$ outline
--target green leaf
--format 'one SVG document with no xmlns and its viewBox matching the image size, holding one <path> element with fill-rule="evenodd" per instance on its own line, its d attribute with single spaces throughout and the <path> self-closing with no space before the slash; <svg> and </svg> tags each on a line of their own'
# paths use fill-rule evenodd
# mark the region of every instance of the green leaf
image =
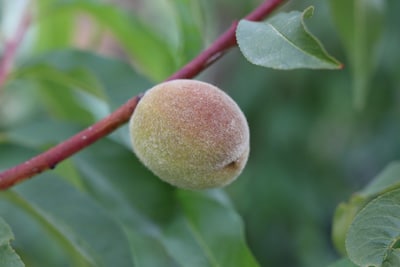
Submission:
<svg viewBox="0 0 400 267">
<path fill-rule="evenodd" d="M 386 267 L 395 267 L 400 266 L 400 252 L 397 248 L 396 250 L 389 251 L 391 252 L 387 255 L 387 257 L 383 265 L 381 266 Z"/>
<path fill-rule="evenodd" d="M 140 21 L 137 17 L 122 9 L 114 5 L 101 3 L 96 1 L 69 0 L 52 6 L 48 11 L 51 14 L 56 15 L 61 13 L 70 12 L 77 14 L 83 13 L 89 15 L 100 25 L 105 28 L 110 30 L 142 72 L 153 79 L 160 81 L 169 76 L 176 68 L 175 62 L 171 46 L 155 33 L 146 25 Z"/>
<path fill-rule="evenodd" d="M 0 216 L 0 266 L 5 267 L 21 267 L 25 266 L 23 262 L 22 262 L 20 258 L 12 248 L 10 244 L 11 240 L 15 238 L 10 228 L 2 218 Z"/>
<path fill-rule="evenodd" d="M 34 156 L 37 151 L 35 151 L 31 149 L 29 149 L 22 145 L 5 142 L 0 142 L 0 170 L 3 170 L 24 161 Z"/>
<path fill-rule="evenodd" d="M 400 162 L 394 162 L 390 164 L 379 174 L 362 190 L 352 196 L 348 203 L 343 202 L 339 204 L 335 212 L 332 232 L 332 236 L 336 249 L 344 255 L 346 255 L 345 248 L 345 241 L 347 232 L 356 215 L 367 203 L 376 197 L 392 190 L 400 188 Z"/>
<path fill-rule="evenodd" d="M 234 210 L 226 196 L 221 190 L 215 190 L 204 192 L 197 192 L 178 190 L 177 195 L 179 201 L 179 205 L 182 209 L 180 213 L 176 214 L 173 221 L 164 228 L 164 234 L 163 241 L 167 250 L 170 252 L 181 266 L 187 266 L 190 261 L 190 267 L 241 266 L 258 266 L 258 265 L 244 242 L 243 225 L 242 221 Z M 221 241 L 225 244 L 222 248 Z"/>
<path fill-rule="evenodd" d="M 348 203 L 344 202 L 340 203 L 336 209 L 334 214 L 332 230 L 332 237 L 333 243 L 338 252 L 339 252 L 343 255 L 346 255 L 346 251 L 345 244 L 347 233 L 350 226 L 358 212 L 364 207 L 368 200 L 358 194 L 353 195 Z"/>
<path fill-rule="evenodd" d="M 258 265 L 254 258 L 248 249 L 244 241 L 244 230 L 243 223 L 241 219 L 234 210 L 226 196 L 219 190 L 214 190 L 206 192 L 194 192 L 181 190 L 177 193 L 182 206 L 185 217 L 192 235 L 201 249 L 201 253 L 205 255 L 210 266 L 225 266 L 238 267 L 245 266 L 249 267 Z"/>
<path fill-rule="evenodd" d="M 129 64 L 89 52 L 71 49 L 47 53 L 31 59 L 23 63 L 14 75 L 15 79 L 34 82 L 38 84 L 39 88 L 42 92 L 50 110 L 58 111 L 61 117 L 73 121 L 83 123 L 86 125 L 94 119 L 98 120 L 104 117 L 124 103 L 130 98 L 146 90 L 153 85 L 141 75 L 138 74 Z M 125 145 L 130 147 L 130 144 L 127 127 L 122 127 L 111 135 L 112 138 Z M 66 97 L 57 96 L 61 94 Z"/>
<path fill-rule="evenodd" d="M 75 21 L 73 14 L 59 12 L 55 13 L 49 12 L 49 8 L 57 1 L 51 0 L 41 0 L 37 2 L 37 11 L 38 13 L 35 20 L 37 28 L 35 39 L 36 44 L 35 45 L 37 50 L 40 52 L 68 47 L 72 44 L 74 31 Z"/>
<path fill-rule="evenodd" d="M 349 229 L 346 242 L 346 248 L 350 259 L 357 264 L 361 266 L 398 266 L 400 253 L 399 240 L 400 242 L 400 188 L 384 194 L 378 197 L 365 206 L 358 214 Z"/>
<path fill-rule="evenodd" d="M 163 182 L 142 166 L 130 151 L 119 145 L 109 141 L 103 140 L 78 155 L 75 162 L 85 180 L 88 192 L 104 206 L 109 208 L 116 219 L 122 224 L 130 245 L 135 262 L 139 266 L 183 266 L 187 267 L 244 266 L 257 266 L 244 241 L 243 224 L 238 215 L 229 203 L 222 191 L 205 193 L 176 190 Z M 227 244 L 222 248 L 220 243 Z"/>
<path fill-rule="evenodd" d="M 175 259 L 182 266 L 186 266 L 184 265 L 191 261 L 191 267 L 202 267 L 215 266 L 213 262 L 210 262 L 209 258 L 205 251 L 196 240 L 192 229 L 188 223 L 187 218 L 182 214 L 176 215 L 171 223 L 164 228 L 162 241 L 164 245 L 171 255 L 174 255 Z"/>
<path fill-rule="evenodd" d="M 342 64 L 328 54 L 325 50 L 320 42 L 309 32 L 304 23 L 304 19 L 313 15 L 313 7 L 309 7 L 303 13 L 295 11 L 288 13 L 281 13 L 264 22 L 253 22 L 245 20 L 241 20 L 238 25 L 236 34 L 239 47 L 244 56 L 253 64 L 270 68 L 287 70 L 300 68 L 321 69 L 338 69 L 342 68 Z"/>
<path fill-rule="evenodd" d="M 330 0 L 330 4 L 333 17 L 335 24 L 344 44 L 351 66 L 353 74 L 354 103 L 356 108 L 360 109 L 364 107 L 367 96 L 368 84 L 376 63 L 377 46 L 380 40 L 381 33 L 383 29 L 383 23 L 385 12 L 385 0 Z"/>
<path fill-rule="evenodd" d="M 45 212 L 25 199 L 15 192 L 11 190 L 6 192 L 0 193 L 0 197 L 7 200 L 11 202 L 29 214 L 40 222 L 51 234 L 58 242 L 62 244 L 65 251 L 68 251 L 72 262 L 73 262 L 78 266 L 86 267 L 84 266 L 95 266 L 95 262 L 93 258 L 92 259 L 79 242 L 79 238 L 69 231 L 67 227 L 60 222 L 50 216 Z"/>
<path fill-rule="evenodd" d="M 24 183 L 14 189 L 18 192 L 11 191 L 0 193 L 0 195 L 25 212 L 42 225 L 47 232 L 49 232 L 55 244 L 62 247 L 71 262 L 76 266 L 111 266 L 115 264 L 117 266 L 132 266 L 131 257 L 129 253 L 128 244 L 124 234 L 121 228 L 109 214 L 85 194 L 75 189 L 69 184 L 53 175 L 43 175 L 35 178 L 35 182 L 29 183 Z"/>
<path fill-rule="evenodd" d="M 4 139 L 15 144 L 27 147 L 42 149 L 49 146 L 63 141 L 79 131 L 79 127 L 58 121 L 48 117 L 45 115 L 41 114 L 38 116 L 33 117 L 28 121 L 15 127 L 11 128 L 4 132 Z"/>
<path fill-rule="evenodd" d="M 10 80 L 6 85 L 2 87 L 2 91 L 0 99 L 0 128 L 7 128 L 12 127 L 26 121 L 33 114 L 35 114 L 40 107 L 37 107 L 36 104 L 38 100 L 38 94 L 34 91 L 35 87 L 33 86 L 31 82 L 26 82 L 19 80 Z"/>
<path fill-rule="evenodd" d="M 66 69 L 56 68 L 46 63 L 46 54 L 33 59 L 23 65 L 13 74 L 15 80 L 20 81 L 29 82 L 35 85 L 40 99 L 50 113 L 62 119 L 85 124 L 93 123 L 94 119 L 88 107 L 89 103 L 83 99 L 86 94 L 97 98 L 104 99 L 104 94 L 103 89 L 96 79 L 90 72 L 79 66 L 73 69 Z M 64 64 L 59 62 L 60 65 Z"/>
<path fill-rule="evenodd" d="M 179 29 L 179 45 L 178 49 L 179 51 L 180 59 L 178 63 L 180 67 L 198 55 L 203 46 L 204 41 L 203 38 L 202 29 L 204 26 L 202 19 L 202 15 L 203 9 L 202 9 L 200 1 L 178 0 L 171 3 L 173 5 L 175 13 L 176 13 L 174 17 L 177 22 Z"/>
<path fill-rule="evenodd" d="M 363 196 L 368 197 L 373 197 L 391 190 L 395 189 L 400 188 L 400 162 L 392 162 L 376 177 L 360 192 Z"/>
<path fill-rule="evenodd" d="M 121 225 L 129 243 L 129 247 L 134 259 L 135 266 L 163 266 L 170 267 L 177 266 L 176 262 L 166 249 L 162 241 L 162 235 L 159 223 L 169 220 L 174 208 L 173 197 L 171 188 L 150 173 L 135 157 L 132 152 L 124 147 L 109 140 L 102 140 L 79 154 L 74 160 L 80 174 L 84 178 L 86 191 L 99 203 L 108 210 Z"/>
<path fill-rule="evenodd" d="M 15 75 L 18 79 L 31 78 L 42 80 L 48 80 L 58 84 L 71 87 L 94 96 L 100 99 L 104 99 L 111 109 L 115 109 L 132 97 L 146 90 L 152 85 L 148 80 L 138 73 L 128 64 L 119 60 L 106 57 L 90 52 L 72 49 L 63 50 L 50 52 L 31 59 L 23 63 Z M 52 73 L 47 72 L 52 70 Z"/>
<path fill-rule="evenodd" d="M 14 239 L 14 236 L 10 228 L 2 218 L 0 216 L 0 246 L 7 245 L 8 245 L 11 240 Z"/>
<path fill-rule="evenodd" d="M 148 227 L 148 229 L 141 229 L 137 230 L 132 224 L 127 224 L 124 229 L 127 237 L 130 243 L 131 252 L 134 256 L 134 266 L 140 266 L 147 267 L 158 266 L 173 267 L 180 266 L 173 258 L 169 253 L 163 245 L 162 241 L 162 237 L 157 226 L 152 227 Z"/>
<path fill-rule="evenodd" d="M 87 67 L 83 64 L 77 64 L 73 67 L 65 67 L 69 62 L 56 62 L 53 66 L 50 62 L 52 57 L 56 57 L 61 51 L 71 51 L 72 54 L 74 50 L 60 50 L 56 52 L 44 53 L 37 57 L 31 58 L 26 62 L 22 64 L 14 75 L 17 78 L 28 78 L 35 80 L 51 81 L 77 88 L 82 91 L 93 95 L 100 98 L 104 98 L 104 89 Z M 72 57 L 70 60 L 74 59 L 73 54 Z"/>
<path fill-rule="evenodd" d="M 42 80 L 37 83 L 40 96 L 43 103 L 48 109 L 50 113 L 57 117 L 70 122 L 76 122 L 83 125 L 88 125 L 94 123 L 95 119 L 93 115 L 89 112 L 76 93 L 68 84 L 55 82 L 51 81 Z"/>
</svg>

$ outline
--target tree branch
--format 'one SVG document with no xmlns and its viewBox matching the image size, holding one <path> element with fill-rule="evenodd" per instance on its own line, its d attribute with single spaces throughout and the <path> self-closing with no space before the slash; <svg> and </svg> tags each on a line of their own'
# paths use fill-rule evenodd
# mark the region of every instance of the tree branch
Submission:
<svg viewBox="0 0 400 267">
<path fill-rule="evenodd" d="M 4 171 L 0 173 L 0 189 L 6 189 L 22 181 L 49 169 L 53 169 L 59 163 L 103 137 L 109 134 L 128 121 L 135 109 L 137 104 L 140 100 L 140 96 L 135 96 L 108 116 L 91 126 L 73 136 L 65 141 L 21 164 Z M 166 80 L 192 78 L 206 68 L 218 58 L 228 49 L 236 45 L 235 32 L 237 23 L 233 23 L 231 27 L 220 36 L 209 48 L 205 50 L 190 62 Z M 255 21 L 261 20 L 269 14 L 279 6 L 285 2 L 285 0 L 266 0 L 244 19 Z"/>
<path fill-rule="evenodd" d="M 230 26 L 230 28 L 220 35 L 220 36 L 209 48 L 205 50 L 190 62 L 167 79 L 168 80 L 178 79 L 183 78 L 192 78 L 194 77 L 213 63 L 223 55 L 225 51 L 234 46 L 236 46 L 236 33 L 237 21 Z M 266 0 L 252 12 L 243 18 L 252 21 L 259 21 L 264 18 L 284 2 L 287 0 Z"/>
</svg>

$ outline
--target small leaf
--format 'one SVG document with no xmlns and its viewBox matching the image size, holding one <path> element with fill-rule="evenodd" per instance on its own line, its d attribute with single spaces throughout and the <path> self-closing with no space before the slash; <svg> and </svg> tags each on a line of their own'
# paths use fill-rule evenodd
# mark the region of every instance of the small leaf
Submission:
<svg viewBox="0 0 400 267">
<path fill-rule="evenodd" d="M 342 64 L 328 54 L 325 50 L 320 42 L 309 32 L 304 23 L 304 19 L 313 15 L 313 7 L 309 7 L 303 13 L 296 11 L 288 13 L 281 13 L 270 19 L 264 22 L 253 22 L 245 20 L 241 20 L 237 28 L 236 36 L 239 47 L 244 56 L 253 64 L 261 66 L 284 70 L 301 68 L 320 69 L 338 69 L 342 68 Z"/>
<path fill-rule="evenodd" d="M 346 248 L 350 259 L 355 263 L 361 266 L 398 266 L 400 251 L 399 245 L 400 235 L 400 188 L 384 194 L 373 200 L 362 209 L 358 214 L 349 229 L 346 242 Z"/>
<path fill-rule="evenodd" d="M 3 267 L 21 267 L 25 266 L 23 262 L 22 262 L 20 258 L 12 248 L 10 244 L 11 240 L 15 237 L 14 236 L 10 228 L 2 218 L 0 216 L 0 266 Z"/>
</svg>

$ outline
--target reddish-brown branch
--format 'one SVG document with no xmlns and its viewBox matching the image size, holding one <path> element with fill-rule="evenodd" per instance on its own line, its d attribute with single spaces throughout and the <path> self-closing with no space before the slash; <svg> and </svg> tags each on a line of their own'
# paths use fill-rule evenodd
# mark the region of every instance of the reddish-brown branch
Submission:
<svg viewBox="0 0 400 267">
<path fill-rule="evenodd" d="M 101 138 L 109 134 L 128 121 L 136 106 L 140 98 L 138 95 L 127 102 L 111 114 L 98 122 L 59 144 L 39 155 L 19 165 L 0 173 L 0 189 L 7 189 L 16 183 L 40 173 L 46 170 L 55 168 L 57 164 L 67 158 Z"/>
<path fill-rule="evenodd" d="M 190 62 L 167 79 L 167 80 L 171 80 L 181 78 L 192 78 L 208 67 L 211 64 L 217 60 L 223 53 L 223 52 L 236 45 L 236 37 L 235 33 L 237 25 L 237 21 L 231 25 L 229 29 L 224 32 L 209 48 L 205 50 Z M 286 0 L 269 0 L 265 1 L 252 12 L 245 17 L 245 19 L 253 21 L 257 21 L 261 20 L 269 14 Z"/>
<path fill-rule="evenodd" d="M 127 122 L 135 109 L 140 97 L 136 96 L 131 99 L 111 114 L 100 121 L 43 153 L 21 164 L 4 171 L 0 173 L 0 189 L 6 189 L 17 183 L 29 178 L 46 170 L 54 168 L 57 164 L 98 140 L 112 132 L 120 126 Z M 194 59 L 166 80 L 188 78 L 192 78 L 206 68 L 227 49 L 236 45 L 235 32 L 237 23 L 235 23 L 224 33 L 207 49 L 202 52 Z M 257 8 L 245 18 L 249 20 L 257 21 L 263 19 L 286 0 L 266 0 Z"/>
<path fill-rule="evenodd" d="M 10 71 L 17 51 L 22 42 L 23 39 L 30 25 L 31 21 L 31 15 L 29 10 L 26 10 L 17 28 L 14 36 L 10 40 L 6 41 L 3 53 L 0 62 L 0 89 L 4 85 L 5 81 L 6 81 Z"/>
</svg>

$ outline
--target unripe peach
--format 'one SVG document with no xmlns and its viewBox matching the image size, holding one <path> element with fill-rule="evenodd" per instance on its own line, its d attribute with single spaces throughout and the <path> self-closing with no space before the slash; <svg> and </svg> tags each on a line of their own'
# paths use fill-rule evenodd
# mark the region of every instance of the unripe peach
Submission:
<svg viewBox="0 0 400 267">
<path fill-rule="evenodd" d="M 131 118 L 129 126 L 132 145 L 134 151 L 138 157 L 152 172 L 163 180 L 178 187 L 189 189 L 204 189 L 223 186 L 229 184 L 239 175 L 246 164 L 249 152 L 249 130 L 246 118 L 236 103 L 225 93 L 213 85 L 203 82 L 192 80 L 174 80 L 159 84 L 148 90 L 138 104 Z"/>
</svg>

